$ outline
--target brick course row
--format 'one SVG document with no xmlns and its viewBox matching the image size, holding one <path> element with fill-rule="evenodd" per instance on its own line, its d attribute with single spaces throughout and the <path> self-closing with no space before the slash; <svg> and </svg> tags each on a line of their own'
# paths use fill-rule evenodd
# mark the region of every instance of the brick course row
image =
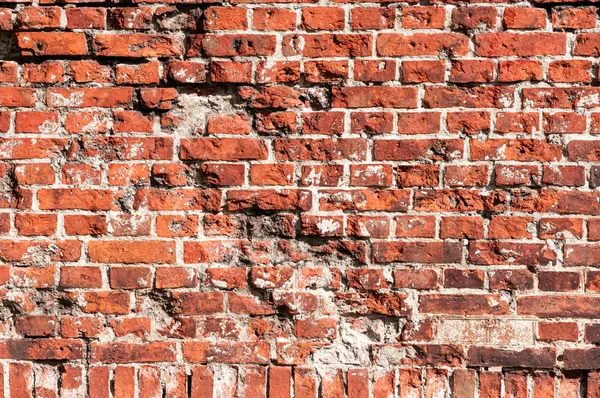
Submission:
<svg viewBox="0 0 600 398">
<path fill-rule="evenodd" d="M 582 391 L 586 391 L 588 397 L 598 397 L 599 374 L 593 371 L 587 374 L 575 373 L 558 376 L 546 371 L 535 372 L 530 374 L 520 371 L 501 372 L 460 369 L 455 370 L 406 368 L 395 370 L 378 369 L 372 372 L 365 368 L 354 368 L 346 370 L 329 369 L 319 370 L 308 367 L 274 367 L 221 365 L 216 367 L 194 366 L 190 374 L 186 374 L 184 369 L 174 366 L 163 369 L 152 365 L 131 366 L 127 365 L 118 365 L 113 369 L 107 366 L 96 366 L 89 368 L 87 379 L 81 366 L 64 365 L 60 369 L 14 362 L 8 369 L 11 389 L 17 389 L 25 396 L 39 395 L 48 396 L 59 393 L 65 396 L 88 396 L 92 398 L 108 396 L 113 388 L 117 396 L 159 396 L 163 395 L 178 397 L 189 396 L 195 398 L 212 397 L 215 393 L 225 397 L 233 397 L 242 394 L 246 396 L 293 397 L 313 397 L 318 396 L 360 398 L 394 396 L 404 397 L 421 396 L 444 396 L 448 394 L 459 397 L 491 397 L 500 396 L 501 392 L 510 397 L 553 397 L 555 393 L 567 397 L 577 396 Z M 159 380 L 162 376 L 168 381 L 163 390 Z M 60 378 L 60 388 L 55 384 L 56 378 Z"/>
</svg>

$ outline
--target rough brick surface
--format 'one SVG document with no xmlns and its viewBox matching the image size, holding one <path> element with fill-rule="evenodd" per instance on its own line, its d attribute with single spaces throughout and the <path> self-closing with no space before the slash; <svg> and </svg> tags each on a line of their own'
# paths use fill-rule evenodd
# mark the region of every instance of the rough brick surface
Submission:
<svg viewBox="0 0 600 398">
<path fill-rule="evenodd" d="M 406 2 L 345 0 L 0 0 L 0 397 L 177 398 L 585 398 L 600 398 L 600 86 L 599 80 L 600 30 L 596 1 L 530 0 L 439 0 Z"/>
</svg>

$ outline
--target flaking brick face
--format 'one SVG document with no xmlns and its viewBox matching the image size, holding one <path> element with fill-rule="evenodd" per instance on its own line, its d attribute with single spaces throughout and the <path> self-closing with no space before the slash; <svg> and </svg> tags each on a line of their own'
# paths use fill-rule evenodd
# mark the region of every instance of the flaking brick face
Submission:
<svg viewBox="0 0 600 398">
<path fill-rule="evenodd" d="M 600 398 L 600 146 L 599 23 L 596 2 L 549 0 L 445 0 L 393 2 L 389 0 L 123 0 L 0 0 L 0 398 L 53 397 L 117 398 L 154 397 L 179 398 Z"/>
</svg>

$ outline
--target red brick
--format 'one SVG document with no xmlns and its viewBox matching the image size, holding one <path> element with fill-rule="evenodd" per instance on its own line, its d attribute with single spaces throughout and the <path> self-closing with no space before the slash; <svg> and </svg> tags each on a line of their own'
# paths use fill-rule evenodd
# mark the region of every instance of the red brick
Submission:
<svg viewBox="0 0 600 398">
<path fill-rule="evenodd" d="M 244 184 L 245 166 L 243 165 L 237 165 L 217 163 L 205 163 L 202 165 L 201 174 L 202 178 L 209 184 L 217 186 L 240 186 Z"/>
<path fill-rule="evenodd" d="M 143 337 L 149 334 L 150 330 L 151 323 L 151 319 L 146 317 L 137 317 L 135 318 L 123 318 L 121 319 L 117 318 L 110 320 L 110 325 L 114 332 L 117 337 L 121 337 L 129 335 L 136 337 Z"/>
<path fill-rule="evenodd" d="M 419 165 L 415 166 L 398 166 L 397 181 L 399 187 L 433 187 L 439 185 L 439 167 L 434 165 Z"/>
<path fill-rule="evenodd" d="M 13 353 L 11 359 L 20 360 L 38 361 L 43 360 L 82 360 L 84 348 L 81 340 L 53 338 L 44 339 L 32 338 L 34 339 L 14 340 L 10 339 L 4 341 L 4 349 Z M 23 350 L 14 350 L 19 347 Z"/>
<path fill-rule="evenodd" d="M 573 7 L 566 8 L 560 7 L 552 9 L 552 24 L 554 28 L 579 29 L 591 28 L 595 27 L 596 19 L 596 7 L 583 7 L 579 8 Z"/>
<path fill-rule="evenodd" d="M 302 114 L 302 132 L 305 134 L 325 134 L 332 135 L 330 134 L 341 135 L 344 131 L 344 114 L 340 112 L 307 112 Z"/>
<path fill-rule="evenodd" d="M 110 277 L 109 281 L 111 288 L 118 289 L 141 289 L 150 287 L 152 284 L 150 269 L 146 267 L 110 267 Z"/>
<path fill-rule="evenodd" d="M 511 217 L 499 216 L 493 216 L 488 228 L 488 237 L 494 239 L 531 239 L 532 235 L 530 231 L 532 226 L 534 225 L 534 221 L 532 217 L 523 217 L 515 216 Z"/>
<path fill-rule="evenodd" d="M 64 81 L 64 67 L 62 62 L 52 61 L 47 61 L 37 64 L 23 64 L 23 78 L 26 82 L 33 83 L 56 83 Z"/>
<path fill-rule="evenodd" d="M 59 116 L 58 112 L 29 111 L 27 112 L 17 112 L 15 119 L 15 132 L 20 133 L 31 133 L 50 134 L 57 133 L 59 128 Z"/>
<path fill-rule="evenodd" d="M 501 32 L 503 33 L 484 33 L 475 35 L 475 53 L 479 56 L 488 57 L 515 56 L 526 57 L 540 55 L 564 55 L 566 52 L 566 35 L 563 33 L 517 33 Z"/>
<path fill-rule="evenodd" d="M 208 120 L 207 129 L 207 134 L 230 134 L 245 135 L 250 134 L 250 128 L 251 130 L 250 122 L 247 116 L 243 115 L 237 115 L 218 115 Z"/>
<path fill-rule="evenodd" d="M 545 271 L 539 273 L 538 276 L 539 281 L 538 284 L 539 289 L 543 291 L 571 291 L 579 289 L 580 281 L 581 277 L 579 273 L 571 272 L 561 272 Z"/>
<path fill-rule="evenodd" d="M 292 185 L 294 176 L 294 164 L 257 164 L 251 165 L 250 172 L 250 180 L 252 185 Z"/>
<path fill-rule="evenodd" d="M 207 69 L 205 63 L 192 61 L 181 61 L 173 60 L 168 65 L 168 74 L 169 78 L 176 82 L 184 84 L 189 84 L 202 83 L 206 81 Z"/>
<path fill-rule="evenodd" d="M 341 180 L 343 169 L 342 165 L 318 165 L 316 166 L 303 166 L 302 168 L 301 185 L 306 186 L 326 186 L 333 187 L 338 186 Z"/>
<path fill-rule="evenodd" d="M 126 30 L 137 29 L 141 30 L 150 29 L 152 26 L 152 9 L 149 7 L 127 7 L 123 8 L 113 8 L 109 10 L 109 16 L 111 27 L 115 29 L 121 29 Z"/>
<path fill-rule="evenodd" d="M 484 285 L 484 273 L 479 270 L 448 269 L 444 269 L 444 287 L 449 288 L 481 289 Z"/>
<path fill-rule="evenodd" d="M 8 107 L 30 107 L 34 106 L 35 102 L 35 90 L 30 89 L 26 88 L 8 87 L 0 87 L 0 105 Z"/>
<path fill-rule="evenodd" d="M 485 398 L 493 398 L 501 396 L 502 378 L 502 373 L 498 372 L 490 371 L 482 371 L 480 374 L 480 385 L 479 389 L 480 397 Z"/>
<path fill-rule="evenodd" d="M 133 93 L 131 88 L 124 88 L 80 88 L 68 89 L 64 88 L 48 89 L 46 93 L 47 97 L 47 105 L 50 107 L 88 107 L 92 106 L 103 107 L 131 107 Z"/>
<path fill-rule="evenodd" d="M 66 8 L 65 12 L 67 20 L 67 29 L 105 29 L 107 25 L 106 22 L 106 9 L 98 7 L 99 8 L 85 7 L 78 7 L 74 8 Z"/>
<path fill-rule="evenodd" d="M 182 159 L 213 160 L 224 160 L 228 161 L 235 160 L 241 160 L 266 159 L 266 149 L 263 142 L 257 139 L 225 138 L 191 138 L 182 140 L 180 150 Z"/>
<path fill-rule="evenodd" d="M 167 110 L 172 108 L 175 101 L 177 97 L 177 90 L 173 88 L 141 88 L 140 91 L 140 99 L 142 104 L 144 108 L 151 109 Z"/>
<path fill-rule="evenodd" d="M 459 262 L 461 255 L 460 246 L 453 243 L 427 242 L 377 242 L 373 248 L 373 257 L 376 262 L 410 262 L 414 261 L 430 263 L 454 263 Z"/>
<path fill-rule="evenodd" d="M 297 107 L 301 107 L 305 104 L 305 100 L 301 91 L 290 87 L 282 86 L 270 86 L 262 88 L 244 87 L 240 88 L 239 93 L 242 98 L 248 103 L 248 107 L 259 109 L 271 108 L 280 109 L 287 109 Z"/>
<path fill-rule="evenodd" d="M 159 62 L 148 62 L 148 63 L 137 65 L 127 65 L 123 64 L 117 65 L 115 71 L 117 84 L 157 84 L 159 81 Z"/>
<path fill-rule="evenodd" d="M 485 142 L 475 141 L 471 141 L 471 158 L 474 160 L 488 160 L 493 159 L 498 160 L 531 161 L 556 161 L 562 158 L 561 148 L 556 145 L 544 141 L 532 139 L 489 139 Z M 577 141 L 571 141 L 574 147 L 577 145 Z M 579 155 L 573 155 L 574 157 Z"/>
<path fill-rule="evenodd" d="M 285 35 L 283 39 L 283 44 L 282 51 L 285 56 L 302 55 L 306 57 L 315 58 L 320 57 L 365 56 L 370 55 L 372 48 L 372 39 L 370 35 L 362 34 L 327 34 L 296 35 Z M 299 47 L 295 44 L 299 41 L 306 43 Z"/>
<path fill-rule="evenodd" d="M 393 60 L 378 60 L 374 61 L 355 61 L 354 79 L 359 81 L 382 82 L 391 81 L 395 80 L 396 70 L 396 62 Z"/>
<path fill-rule="evenodd" d="M 523 89 L 523 97 L 528 106 L 532 106 L 544 108 L 555 107 L 570 108 L 579 107 L 588 108 L 596 106 L 595 95 L 597 90 L 593 87 L 570 87 L 566 88 L 545 88 L 541 89 L 533 88 L 527 88 Z"/>
<path fill-rule="evenodd" d="M 369 396 L 370 385 L 369 380 L 369 373 L 367 369 L 349 369 L 347 376 L 347 380 L 349 391 L 348 398 L 368 398 Z"/>
<path fill-rule="evenodd" d="M 110 185 L 121 186 L 139 184 L 144 184 L 149 182 L 150 175 L 149 166 L 142 164 L 123 164 L 113 163 L 109 165 L 108 179 Z"/>
<path fill-rule="evenodd" d="M 554 341 L 558 340 L 569 341 L 577 341 L 579 334 L 579 329 L 577 324 L 573 322 L 540 322 L 538 325 L 538 339 L 545 341 Z"/>
<path fill-rule="evenodd" d="M 161 267 L 156 269 L 155 277 L 157 281 L 155 285 L 157 289 L 167 289 L 187 287 L 194 287 L 198 284 L 195 272 L 192 268 L 178 267 Z"/>
<path fill-rule="evenodd" d="M 163 216 L 157 216 L 156 221 L 156 232 L 158 236 L 167 237 L 193 236 L 197 233 L 198 225 L 198 217 L 195 215 L 186 216 L 182 215 L 173 216 L 165 215 Z"/>
<path fill-rule="evenodd" d="M 204 342 L 186 342 L 183 347 L 183 355 L 186 360 L 191 363 L 205 363 L 209 362 L 216 363 L 236 363 L 240 361 L 247 363 L 264 364 L 268 362 L 269 358 L 269 346 L 266 342 L 254 343 L 247 343 L 239 342 L 226 344 L 215 344 Z"/>
<path fill-rule="evenodd" d="M 160 341 L 156 341 L 143 344 L 136 343 L 120 342 L 111 343 L 95 342 L 91 343 L 90 352 L 91 362 L 96 363 L 115 363 L 150 362 L 174 362 L 175 358 L 174 347 L 173 343 Z"/>
<path fill-rule="evenodd" d="M 400 237 L 434 237 L 435 233 L 435 218 L 428 216 L 395 216 L 394 220 L 396 224 L 395 236 Z"/>
<path fill-rule="evenodd" d="M 92 45 L 92 49 L 97 56 L 124 57 L 165 57 L 182 55 L 184 50 L 182 41 L 177 36 L 169 35 L 165 35 L 143 34 L 139 33 L 133 34 L 105 34 L 99 33 L 94 35 Z"/>
<path fill-rule="evenodd" d="M 420 140 L 377 140 L 374 145 L 373 152 L 373 156 L 375 160 L 386 161 L 392 160 L 403 161 L 415 160 L 426 158 L 432 160 L 447 160 L 458 159 L 462 157 L 463 147 L 463 141 L 455 139 L 444 140 L 430 139 L 424 139 Z"/>
<path fill-rule="evenodd" d="M 489 314 L 504 315 L 508 314 L 508 304 L 506 300 L 497 295 L 463 294 L 459 295 L 453 294 L 437 294 L 435 295 L 429 295 L 421 296 L 420 305 L 420 311 L 424 313 L 464 315 L 476 315 Z"/>
<path fill-rule="evenodd" d="M 463 186 L 468 187 L 483 186 L 487 185 L 489 179 L 488 176 L 488 167 L 484 165 L 462 166 L 449 165 L 446 169 L 446 173 L 445 177 L 446 185 L 454 187 L 459 187 Z"/>
<path fill-rule="evenodd" d="M 112 78 L 111 73 L 112 75 L 111 68 L 108 66 L 102 65 L 95 61 L 72 61 L 70 64 L 70 69 L 73 80 L 79 83 L 87 83 L 91 82 L 98 83 L 104 83 L 111 82 Z"/>
<path fill-rule="evenodd" d="M 564 61 L 552 61 L 549 65 L 548 76 L 548 80 L 553 82 L 576 83 L 589 83 L 591 80 L 591 68 L 592 66 L 591 61 L 583 60 L 566 60 Z"/>
<path fill-rule="evenodd" d="M 476 374 L 474 370 L 466 369 L 458 369 L 453 372 L 452 377 L 452 389 L 456 395 L 465 398 L 474 398 L 476 393 Z"/>
<path fill-rule="evenodd" d="M 456 83 L 484 83 L 493 81 L 495 66 L 493 62 L 484 60 L 460 60 L 452 62 L 452 67 L 450 73 L 450 81 Z"/>
<path fill-rule="evenodd" d="M 474 111 L 470 112 L 454 112 L 448 113 L 446 122 L 448 131 L 453 134 L 463 134 L 474 135 L 482 133 L 486 133 L 490 131 L 490 116 L 488 112 L 479 112 Z"/>
<path fill-rule="evenodd" d="M 414 6 L 403 7 L 402 10 L 401 19 L 403 27 L 409 29 L 441 29 L 445 26 L 446 9 L 442 7 Z"/>
<path fill-rule="evenodd" d="M 484 234 L 483 220 L 478 217 L 465 216 L 461 217 L 442 217 L 440 236 L 442 238 L 460 238 L 473 239 L 482 238 Z"/>
<path fill-rule="evenodd" d="M 65 129 L 70 133 L 104 133 L 108 131 L 109 119 L 108 114 L 104 112 L 92 111 L 90 112 L 83 111 L 79 112 L 69 112 L 65 119 Z"/>
<path fill-rule="evenodd" d="M 298 123 L 298 116 L 293 112 L 280 111 L 282 112 L 278 112 L 262 113 L 257 115 L 256 122 L 256 130 L 260 133 L 270 135 L 278 135 L 284 133 L 293 134 L 297 133 L 300 127 Z"/>
<path fill-rule="evenodd" d="M 19 234 L 25 236 L 34 236 L 36 235 L 47 236 L 56 234 L 57 222 L 57 216 L 54 214 L 41 214 L 21 213 L 16 215 L 15 226 Z"/>
<path fill-rule="evenodd" d="M 384 29 L 390 29 L 394 27 L 396 9 L 390 8 L 374 8 L 353 8 L 351 14 L 351 25 L 353 30 Z"/>
<path fill-rule="evenodd" d="M 469 248 L 469 258 L 472 263 L 477 264 L 485 264 L 489 265 L 496 264 L 511 264 L 534 265 L 542 264 L 546 265 L 556 263 L 556 253 L 547 246 L 543 244 L 531 243 L 517 243 L 513 244 L 505 242 L 485 242 L 481 241 L 472 243 Z M 510 255 L 506 248 L 510 247 Z"/>
<path fill-rule="evenodd" d="M 433 82 L 437 83 L 445 81 L 445 62 L 436 60 L 437 61 L 404 61 L 402 64 L 402 81 L 406 83 Z"/>
<path fill-rule="evenodd" d="M 204 12 L 204 20 L 203 25 L 205 30 L 209 31 L 218 30 L 244 30 L 248 27 L 247 20 L 247 10 L 243 8 L 227 7 L 209 7 Z"/>
<path fill-rule="evenodd" d="M 60 328 L 62 337 L 73 338 L 77 338 L 81 337 L 92 338 L 97 337 L 102 331 L 102 325 L 100 320 L 95 317 L 71 317 L 67 316 L 62 318 Z M 94 379 L 92 378 L 93 370 L 93 367 L 90 371 L 90 380 Z"/>
<path fill-rule="evenodd" d="M 84 33 L 64 32 L 23 32 L 17 34 L 18 45 L 23 56 L 74 56 L 87 54 L 87 45 Z"/>
<path fill-rule="evenodd" d="M 249 83 L 252 79 L 252 63 L 247 62 L 212 61 L 210 65 L 211 79 L 214 82 L 243 83 Z"/>
<path fill-rule="evenodd" d="M 18 71 L 17 72 L 18 65 L 13 62 L 0 62 L 0 82 L 7 83 L 16 83 L 17 79 Z"/>
<path fill-rule="evenodd" d="M 160 381 L 161 376 L 159 368 L 151 366 L 143 366 L 138 371 L 138 386 L 140 393 L 146 396 L 155 396 L 162 393 L 162 387 Z M 171 380 L 171 385 L 175 385 L 177 384 L 174 379 L 173 381 L 174 375 L 169 375 Z"/>
<path fill-rule="evenodd" d="M 282 31 L 291 30 L 296 26 L 296 14 L 294 10 L 291 10 L 279 8 L 257 8 L 253 10 L 254 24 L 254 28 L 261 31 L 272 30 L 278 30 Z"/>
<path fill-rule="evenodd" d="M 513 61 L 499 61 L 499 81 L 504 82 L 515 82 L 532 80 L 537 81 L 542 80 L 543 76 L 543 71 L 541 63 L 535 60 L 517 60 Z"/>
<path fill-rule="evenodd" d="M 174 262 L 175 254 L 174 246 L 171 242 L 163 241 L 92 241 L 89 246 L 89 257 L 91 262 L 114 263 L 170 263 Z"/>
<path fill-rule="evenodd" d="M 353 190 L 333 190 L 321 191 L 320 210 L 348 210 L 371 211 L 406 211 L 408 207 L 409 191 L 400 189 L 396 190 L 384 190 L 357 189 Z"/>
<path fill-rule="evenodd" d="M 34 395 L 33 394 L 34 376 L 32 370 L 32 365 L 28 363 L 13 363 L 9 365 L 9 370 L 10 388 L 14 393 L 10 394 L 18 398 L 23 398 Z"/>
<path fill-rule="evenodd" d="M 532 133 L 540 131 L 539 115 L 537 113 L 529 112 L 501 112 L 496 115 L 496 124 L 495 128 L 496 132 L 504 134 L 505 133 Z"/>
<path fill-rule="evenodd" d="M 175 313 L 193 315 L 207 315 L 222 312 L 224 308 L 224 298 L 223 294 L 218 292 L 200 293 L 179 293 L 173 294 L 173 302 Z"/>
<path fill-rule="evenodd" d="M 348 73 L 348 61 L 309 61 L 304 63 L 304 75 L 307 82 L 314 83 L 338 83 L 347 79 Z"/>
<path fill-rule="evenodd" d="M 276 160 L 287 160 L 291 161 L 306 160 L 340 160 L 345 159 L 358 161 L 366 159 L 366 142 L 362 139 L 346 139 L 344 138 L 336 140 L 330 139 L 307 139 L 281 138 L 274 141 Z"/>
<path fill-rule="evenodd" d="M 351 112 L 351 132 L 355 133 L 380 134 L 391 133 L 393 129 L 393 118 L 391 113 L 381 112 Z"/>
<path fill-rule="evenodd" d="M 334 7 L 313 7 L 309 8 L 302 9 L 302 22 L 301 27 L 307 31 L 316 30 L 343 30 L 344 26 L 344 11 L 342 8 Z"/>
<path fill-rule="evenodd" d="M 261 35 L 249 34 L 241 35 L 219 34 L 208 34 L 204 35 L 200 35 L 196 38 L 191 36 L 192 43 L 187 53 L 189 57 L 199 55 L 200 49 L 205 54 L 212 57 L 252 56 L 271 55 L 275 52 L 275 46 L 276 44 L 274 35 Z"/>
<path fill-rule="evenodd" d="M 513 102 L 513 89 L 509 87 L 483 86 L 471 88 L 453 87 L 427 86 L 425 92 L 424 103 L 427 108 L 455 108 L 459 107 L 474 108 L 484 107 L 503 108 L 510 106 Z"/>
<path fill-rule="evenodd" d="M 391 165 L 383 164 L 362 164 L 360 165 L 352 165 L 350 168 L 350 185 L 355 186 L 392 186 L 393 173 Z"/>
<path fill-rule="evenodd" d="M 102 285 L 102 279 L 100 267 L 89 266 L 83 267 L 71 266 L 73 267 L 62 267 L 61 270 L 59 286 L 67 288 L 100 288 Z"/>
<path fill-rule="evenodd" d="M 137 191 L 134 200 L 134 209 L 144 208 L 158 210 L 175 210 L 202 209 L 215 211 L 220 207 L 221 193 L 217 191 L 209 189 L 204 190 L 200 189 L 171 189 L 167 190 L 159 189 L 142 189 Z"/>
<path fill-rule="evenodd" d="M 12 16 L 13 18 L 12 9 L 8 8 L 7 8 L 0 8 L 0 30 L 5 31 L 9 31 L 13 29 L 13 23 Z"/>
<path fill-rule="evenodd" d="M 43 315 L 32 315 L 30 316 L 22 316 L 16 319 L 15 324 L 16 331 L 21 335 L 28 337 L 45 337 L 54 336 L 56 332 L 57 320 L 55 316 Z"/>
<path fill-rule="evenodd" d="M 211 268 L 207 270 L 208 277 L 208 281 L 215 286 L 226 289 L 232 289 L 238 287 L 246 287 L 246 271 L 242 268 L 231 268 L 227 269 L 215 268 Z M 203 245 L 200 249 L 205 249 L 210 250 L 210 246 Z M 203 258 L 201 258 L 197 261 L 202 262 Z M 193 251 L 193 248 L 188 250 Z M 211 255 L 207 253 L 208 255 L 206 258 Z"/>
<path fill-rule="evenodd" d="M 62 171 L 62 180 L 64 184 L 71 185 L 99 185 L 101 182 L 101 170 L 95 169 L 90 165 L 84 164 L 73 164 L 69 165 L 64 165 Z"/>
<path fill-rule="evenodd" d="M 50 28 L 59 28 L 61 24 L 61 7 L 24 7 L 17 15 L 17 24 L 20 28 L 28 30 L 36 30 Z"/>
<path fill-rule="evenodd" d="M 462 7 L 453 9 L 452 16 L 452 25 L 454 28 L 469 29 L 476 29 L 482 26 L 488 29 L 492 29 L 496 27 L 496 21 L 497 9 L 494 7 L 487 7 Z"/>
<path fill-rule="evenodd" d="M 511 7 L 504 10 L 503 22 L 508 29 L 542 29 L 546 27 L 546 19 L 547 15 L 545 10 L 534 8 L 518 7 Z"/>
<path fill-rule="evenodd" d="M 300 62 L 296 61 L 259 61 L 257 69 L 257 83 L 285 83 L 298 82 L 300 79 Z"/>
<path fill-rule="evenodd" d="M 592 33 L 582 33 L 577 35 L 575 45 L 573 52 L 574 55 L 585 56 L 594 56 L 598 54 L 598 50 L 600 42 L 600 36 L 596 34 Z"/>
<path fill-rule="evenodd" d="M 440 113 L 436 112 L 409 112 L 398 114 L 398 134 L 437 134 L 440 129 Z"/>
<path fill-rule="evenodd" d="M 13 282 L 15 287 L 20 288 L 28 287 L 29 288 L 53 288 L 56 284 L 56 267 L 54 266 L 40 267 L 24 267 L 13 269 Z M 12 301 L 18 304 L 21 309 L 25 312 L 31 312 L 35 307 L 30 301 L 29 295 L 16 295 Z"/>
<path fill-rule="evenodd" d="M 437 55 L 441 52 L 457 56 L 466 54 L 468 50 L 468 41 L 466 36 L 458 33 L 434 33 L 430 34 L 416 33 L 408 35 L 393 33 L 383 33 L 378 36 L 376 45 L 378 55 L 385 56 L 432 56 Z"/>
<path fill-rule="evenodd" d="M 470 363 L 475 366 L 496 366 L 515 367 L 534 368 L 538 369 L 551 368 L 556 364 L 556 353 L 554 348 L 528 348 L 521 350 L 508 350 L 496 349 L 488 347 L 474 347 L 469 350 L 469 355 Z M 525 375 L 522 379 L 526 390 L 527 386 L 527 379 Z M 511 389 L 514 387 L 510 386 L 507 388 Z"/>
</svg>

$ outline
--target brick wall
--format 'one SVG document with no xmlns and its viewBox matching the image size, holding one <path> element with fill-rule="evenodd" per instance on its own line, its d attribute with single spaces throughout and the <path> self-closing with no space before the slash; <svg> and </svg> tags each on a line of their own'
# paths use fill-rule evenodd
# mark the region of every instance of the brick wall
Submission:
<svg viewBox="0 0 600 398">
<path fill-rule="evenodd" d="M 600 24 L 595 3 L 543 0 L 517 3 L 511 0 L 439 0 L 399 3 L 346 0 L 204 0 L 109 1 L 95 0 L 4 0 L 0 5 L 0 367 L 0 397 L 331 398 L 543 398 L 600 397 L 600 246 L 600 85 L 598 79 Z"/>
</svg>

